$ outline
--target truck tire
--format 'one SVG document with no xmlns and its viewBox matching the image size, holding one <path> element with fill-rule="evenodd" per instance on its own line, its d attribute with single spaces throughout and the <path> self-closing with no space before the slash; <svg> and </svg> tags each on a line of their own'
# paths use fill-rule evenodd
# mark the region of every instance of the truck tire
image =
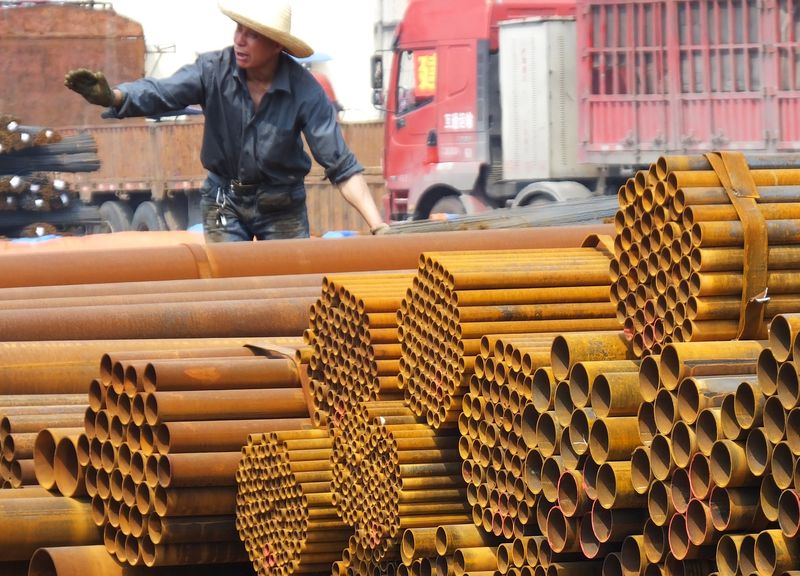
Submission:
<svg viewBox="0 0 800 576">
<path fill-rule="evenodd" d="M 151 201 L 146 201 L 139 204 L 134 214 L 131 223 L 131 228 L 136 231 L 166 231 L 167 227 L 159 206 L 155 203 Z"/>
<path fill-rule="evenodd" d="M 580 183 L 573 181 L 540 181 L 529 184 L 523 188 L 511 202 L 510 207 L 519 207 L 552 202 L 566 201 L 588 199 L 595 196 L 587 187 Z"/>
<path fill-rule="evenodd" d="M 106 201 L 100 206 L 99 211 L 108 228 L 112 233 L 117 232 L 129 231 L 131 228 L 131 223 L 133 212 L 129 205 L 119 201 Z"/>
<path fill-rule="evenodd" d="M 440 213 L 462 215 L 466 214 L 466 208 L 457 195 L 449 195 L 448 196 L 444 196 L 435 202 L 430 211 L 429 215 Z"/>
</svg>

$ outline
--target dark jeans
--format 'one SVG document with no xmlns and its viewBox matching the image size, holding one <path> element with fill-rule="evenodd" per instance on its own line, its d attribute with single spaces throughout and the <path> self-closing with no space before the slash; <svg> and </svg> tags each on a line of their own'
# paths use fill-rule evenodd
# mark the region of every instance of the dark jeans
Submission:
<svg viewBox="0 0 800 576">
<path fill-rule="evenodd" d="M 305 200 L 295 200 L 284 194 L 275 194 L 268 191 L 258 191 L 246 194 L 238 194 L 220 187 L 209 179 L 204 184 L 201 196 L 201 206 L 205 238 L 207 243 L 240 241 L 301 238 L 309 238 L 309 226 Z"/>
</svg>

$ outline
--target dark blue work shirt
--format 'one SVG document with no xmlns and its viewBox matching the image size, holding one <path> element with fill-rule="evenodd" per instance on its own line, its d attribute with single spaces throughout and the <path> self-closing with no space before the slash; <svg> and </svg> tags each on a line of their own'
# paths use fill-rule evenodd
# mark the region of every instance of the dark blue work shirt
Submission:
<svg viewBox="0 0 800 576">
<path fill-rule="evenodd" d="M 338 183 L 364 170 L 345 143 L 336 119 L 336 113 L 321 86 L 306 69 L 283 52 L 273 82 L 256 111 L 247 87 L 245 72 L 236 65 L 233 48 L 201 54 L 194 63 L 182 67 L 171 77 L 164 79 L 146 78 L 122 84 L 118 88 L 127 95 L 120 109 L 110 111 L 110 116 L 119 118 L 155 115 L 182 110 L 187 106 L 200 104 L 204 109 L 205 121 L 201 158 L 202 165 L 209 171 L 226 180 L 236 179 L 243 183 L 264 183 L 270 186 L 294 186 L 301 184 L 311 167 L 311 160 L 304 150 L 301 133 L 305 136 L 311 152 L 333 183 Z"/>
</svg>

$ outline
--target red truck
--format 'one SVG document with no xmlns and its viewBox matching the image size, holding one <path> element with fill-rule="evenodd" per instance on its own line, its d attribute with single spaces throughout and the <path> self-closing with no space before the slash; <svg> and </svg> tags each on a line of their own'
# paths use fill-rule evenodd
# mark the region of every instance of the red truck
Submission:
<svg viewBox="0 0 800 576">
<path fill-rule="evenodd" d="M 384 168 L 387 191 L 385 207 L 393 220 L 423 219 L 435 212 L 469 213 L 501 207 L 613 193 L 628 176 L 664 154 L 700 153 L 715 149 L 732 149 L 770 154 L 799 149 L 800 71 L 796 64 L 800 57 L 800 14 L 792 0 L 411 0 L 395 34 L 389 87 L 384 97 L 381 54 L 372 58 L 375 101 L 385 109 Z"/>
</svg>

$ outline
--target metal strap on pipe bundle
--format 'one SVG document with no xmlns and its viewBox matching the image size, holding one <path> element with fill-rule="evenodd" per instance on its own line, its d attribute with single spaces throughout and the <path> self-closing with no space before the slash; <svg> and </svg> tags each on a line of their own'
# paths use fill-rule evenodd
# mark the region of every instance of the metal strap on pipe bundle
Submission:
<svg viewBox="0 0 800 576">
<path fill-rule="evenodd" d="M 281 575 L 313 573 L 340 558 L 352 532 L 338 516 L 334 506 L 334 494 L 331 490 L 332 467 L 331 458 L 332 440 L 326 430 L 297 430 L 299 431 L 252 434 L 242 450 L 242 457 L 236 474 L 238 487 L 236 526 L 257 574 L 267 573 Z"/>
<path fill-rule="evenodd" d="M 422 253 L 413 287 L 403 302 L 398 317 L 402 349 L 400 380 L 408 407 L 434 427 L 457 418 L 459 404 L 475 368 L 475 362 L 480 352 L 480 339 L 487 334 L 552 334 L 573 330 L 612 330 L 620 327 L 613 308 L 603 291 L 609 282 L 607 268 L 611 256 L 601 238 L 588 240 L 587 247 L 558 250 L 545 249 L 440 253 Z"/>
<path fill-rule="evenodd" d="M 312 307 L 310 327 L 304 334 L 307 343 L 314 348 L 309 361 L 310 388 L 315 411 L 313 416 L 316 423 L 336 426 L 340 418 L 360 401 L 402 398 L 397 376 L 401 354 L 396 315 L 401 303 L 412 283 L 413 272 L 400 271 L 392 273 L 381 272 L 359 275 L 326 276 L 322 284 L 322 294 Z"/>
<path fill-rule="evenodd" d="M 240 347 L 233 347 L 227 349 L 203 348 L 190 351 L 144 351 L 106 355 L 102 361 L 108 377 L 101 376 L 93 390 L 92 405 L 97 406 L 93 426 L 87 416 L 86 437 L 87 448 L 78 451 L 86 466 L 86 490 L 92 498 L 92 518 L 103 530 L 105 546 L 120 562 L 137 567 L 239 563 L 249 559 L 235 527 L 237 470 L 241 459 L 241 449 L 251 434 L 311 428 L 307 406 L 300 385 L 298 370 L 291 359 L 253 356 L 253 348 L 242 357 Z"/>
<path fill-rule="evenodd" d="M 748 167 L 749 157 L 740 153 L 716 152 L 700 157 L 663 157 L 647 171 L 641 171 L 618 191 L 619 208 L 616 219 L 615 257 L 611 265 L 611 297 L 634 342 L 637 355 L 658 354 L 666 343 L 737 339 L 766 339 L 768 322 L 777 315 L 800 311 L 793 273 L 797 268 L 796 210 L 800 202 L 799 171 L 778 156 L 773 161 L 752 157 L 758 168 Z"/>
</svg>

